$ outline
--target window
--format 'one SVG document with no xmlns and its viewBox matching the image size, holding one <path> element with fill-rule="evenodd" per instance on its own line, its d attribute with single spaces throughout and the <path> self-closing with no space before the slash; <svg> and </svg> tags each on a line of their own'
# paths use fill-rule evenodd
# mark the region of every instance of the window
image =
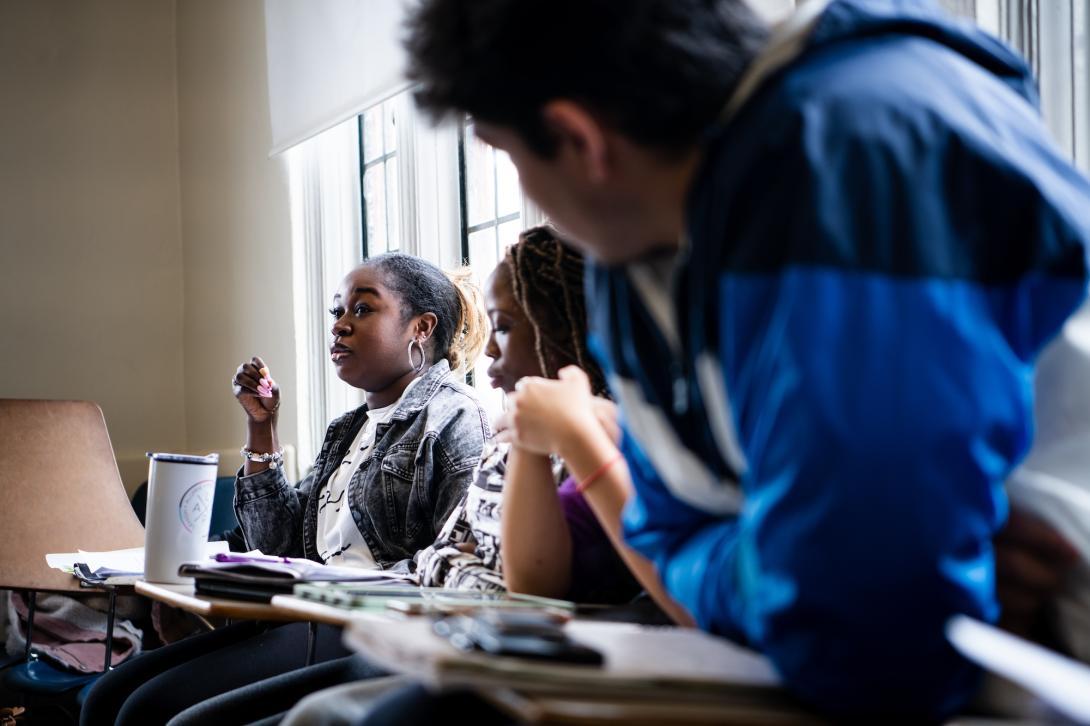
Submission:
<svg viewBox="0 0 1090 726">
<path fill-rule="evenodd" d="M 463 210 L 462 219 L 463 252 L 482 291 L 489 275 L 503 257 L 508 246 L 517 241 L 519 233 L 529 225 L 523 223 L 524 200 L 515 166 L 505 152 L 499 151 L 481 141 L 473 132 L 473 122 L 467 119 L 462 125 L 460 137 Z M 494 416 L 502 409 L 502 393 L 491 389 L 486 371 L 491 360 L 483 355 L 470 373 L 470 380 L 487 411 Z"/>
<path fill-rule="evenodd" d="M 327 311 L 333 294 L 343 275 L 362 259 L 361 231 L 359 134 L 357 120 L 353 118 L 287 151 L 290 190 L 293 249 L 293 287 L 296 352 L 296 375 L 298 438 L 296 444 L 301 462 L 312 462 L 328 423 L 335 417 L 361 403 L 359 392 L 340 381 L 330 363 L 328 353 L 330 317 Z"/>
<path fill-rule="evenodd" d="M 473 136 L 471 123 L 434 127 L 418 118 L 407 91 L 366 108 L 361 114 L 288 151 L 295 257 L 296 345 L 300 458 L 305 461 L 313 458 L 329 421 L 363 402 L 362 394 L 340 381 L 328 360 L 329 316 L 325 311 L 343 274 L 368 256 L 395 250 L 420 255 L 446 269 L 469 264 L 481 286 L 523 227 L 539 223 L 542 215 L 523 198 L 514 166 L 505 153 L 495 151 Z M 488 387 L 487 358 L 482 358 L 469 374 L 486 408 L 493 414 L 501 409 L 502 395 Z"/>
<path fill-rule="evenodd" d="M 364 111 L 358 118 L 359 132 L 359 152 L 362 163 L 361 180 L 364 228 L 363 250 L 367 256 L 400 249 L 400 206 L 398 156 L 398 105 L 395 99 L 390 99 Z"/>
<path fill-rule="evenodd" d="M 515 241 L 523 227 L 521 220 L 523 200 L 516 169 L 508 155 L 485 144 L 474 135 L 472 121 L 463 123 L 462 141 L 464 212 L 463 232 L 466 242 L 465 252 L 468 260 L 481 275 L 487 275 L 502 258 L 504 249 Z"/>
</svg>

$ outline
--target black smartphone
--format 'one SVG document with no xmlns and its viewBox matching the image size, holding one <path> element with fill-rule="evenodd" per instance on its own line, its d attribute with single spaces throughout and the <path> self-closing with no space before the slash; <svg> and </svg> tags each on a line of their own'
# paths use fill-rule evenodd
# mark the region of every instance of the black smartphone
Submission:
<svg viewBox="0 0 1090 726">
<path fill-rule="evenodd" d="M 496 655 L 584 665 L 601 666 L 605 659 L 599 651 L 571 640 L 563 629 L 563 619 L 544 613 L 502 613 L 487 611 L 471 616 L 453 616 L 437 620 L 433 627 L 436 633 L 462 650 L 476 650 Z"/>
</svg>

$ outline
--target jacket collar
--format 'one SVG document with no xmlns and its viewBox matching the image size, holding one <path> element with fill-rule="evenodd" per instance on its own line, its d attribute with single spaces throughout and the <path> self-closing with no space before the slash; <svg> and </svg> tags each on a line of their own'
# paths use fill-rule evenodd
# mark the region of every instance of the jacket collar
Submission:
<svg viewBox="0 0 1090 726">
<path fill-rule="evenodd" d="M 406 420 L 414 416 L 427 406 L 437 391 L 451 375 L 449 363 L 446 359 L 442 359 L 431 366 L 428 370 L 402 398 L 390 420 Z"/>
<path fill-rule="evenodd" d="M 830 0 L 809 0 L 791 15 L 775 27 L 768 43 L 746 70 L 725 107 L 719 122 L 727 122 L 752 97 L 765 81 L 800 55 L 805 49 L 808 37 L 814 29 Z"/>
</svg>

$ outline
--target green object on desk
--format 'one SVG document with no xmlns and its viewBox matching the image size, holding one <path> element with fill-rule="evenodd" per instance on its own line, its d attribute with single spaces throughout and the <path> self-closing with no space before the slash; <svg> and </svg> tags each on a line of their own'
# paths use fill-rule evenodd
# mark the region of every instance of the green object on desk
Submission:
<svg viewBox="0 0 1090 726">
<path fill-rule="evenodd" d="M 397 609 L 415 609 L 428 612 L 445 612 L 475 608 L 504 609 L 548 609 L 571 613 L 577 608 L 574 602 L 512 593 L 495 593 L 445 588 L 433 588 L 396 585 L 370 585 L 354 583 L 308 583 L 295 585 L 292 593 L 297 597 L 352 610 L 382 611 L 388 609 L 391 602 L 407 604 Z"/>
</svg>

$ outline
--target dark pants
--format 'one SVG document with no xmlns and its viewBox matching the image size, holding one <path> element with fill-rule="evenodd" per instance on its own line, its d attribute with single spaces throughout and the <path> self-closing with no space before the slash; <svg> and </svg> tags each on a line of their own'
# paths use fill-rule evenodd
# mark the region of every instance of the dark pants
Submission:
<svg viewBox="0 0 1090 726">
<path fill-rule="evenodd" d="M 308 627 L 304 622 L 283 625 L 243 622 L 178 642 L 133 658 L 99 679 L 89 693 L 81 714 L 81 726 L 163 724 L 184 710 L 230 691 L 303 668 L 306 658 Z M 351 655 L 341 643 L 340 629 L 320 625 L 316 644 L 316 663 L 323 663 Z M 257 714 L 252 708 L 242 722 L 250 722 L 279 711 L 269 709 Z M 221 705 L 229 707 L 230 701 L 220 698 Z M 243 691 L 244 698 L 253 696 Z"/>
<path fill-rule="evenodd" d="M 511 726 L 517 722 L 469 691 L 456 691 L 433 693 L 420 685 L 412 685 L 384 696 L 376 702 L 374 709 L 360 726 L 401 726 L 450 723 L 471 723 L 475 726 Z"/>
<path fill-rule="evenodd" d="M 385 675 L 357 655 L 350 655 L 268 678 L 213 697 L 188 708 L 170 721 L 170 726 L 203 726 L 209 724 L 249 724 L 258 719 L 268 717 L 276 723 L 302 698 L 315 692 L 348 682 Z"/>
</svg>

